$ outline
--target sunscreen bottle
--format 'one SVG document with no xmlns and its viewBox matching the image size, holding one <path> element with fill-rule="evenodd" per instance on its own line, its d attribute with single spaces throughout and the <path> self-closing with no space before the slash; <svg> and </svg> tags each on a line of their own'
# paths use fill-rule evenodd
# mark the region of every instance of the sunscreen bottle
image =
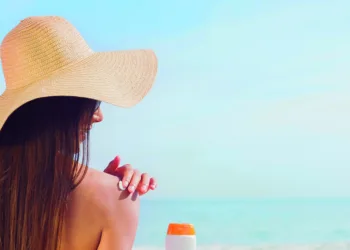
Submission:
<svg viewBox="0 0 350 250">
<path fill-rule="evenodd" d="M 196 250 L 196 238 L 194 226 L 191 224 L 170 223 L 168 226 L 167 234 L 166 239 L 166 250 Z"/>
</svg>

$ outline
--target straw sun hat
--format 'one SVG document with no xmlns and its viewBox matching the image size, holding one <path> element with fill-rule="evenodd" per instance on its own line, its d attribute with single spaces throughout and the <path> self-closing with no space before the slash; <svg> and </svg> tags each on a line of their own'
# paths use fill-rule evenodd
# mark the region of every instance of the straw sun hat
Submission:
<svg viewBox="0 0 350 250">
<path fill-rule="evenodd" d="M 0 130 L 12 112 L 27 102 L 38 98 L 54 96 L 73 96 L 89 98 L 98 100 L 122 107 L 130 107 L 141 101 L 154 83 L 157 71 L 157 59 L 153 51 L 147 50 L 118 51 L 108 52 L 95 52 L 90 48 L 74 26 L 63 18 L 54 16 L 45 17 L 30 17 L 23 20 L 12 30 L 5 37 L 0 47 L 1 51 L 0 57 L 2 64 L 6 85 L 5 91 L 0 97 Z"/>
</svg>

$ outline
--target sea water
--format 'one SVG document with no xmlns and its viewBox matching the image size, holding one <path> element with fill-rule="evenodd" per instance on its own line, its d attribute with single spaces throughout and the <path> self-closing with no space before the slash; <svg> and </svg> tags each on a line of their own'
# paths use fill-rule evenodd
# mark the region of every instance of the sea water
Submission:
<svg viewBox="0 0 350 250">
<path fill-rule="evenodd" d="M 182 222 L 194 224 L 196 229 L 198 250 L 204 249 L 213 250 L 225 249 L 229 250 L 244 249 L 248 250 L 297 249 L 307 250 L 311 249 L 328 250 L 350 249 L 350 199 L 266 199 L 188 200 L 141 200 L 140 222 L 134 250 L 156 250 L 164 249 L 164 244 L 168 222 Z"/>
</svg>

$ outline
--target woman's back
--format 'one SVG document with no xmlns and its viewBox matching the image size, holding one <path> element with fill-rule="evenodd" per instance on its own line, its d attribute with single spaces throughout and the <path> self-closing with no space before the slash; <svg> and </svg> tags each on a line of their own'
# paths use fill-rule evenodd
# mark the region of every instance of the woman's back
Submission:
<svg viewBox="0 0 350 250">
<path fill-rule="evenodd" d="M 123 249 L 131 249 L 137 225 L 137 211 L 139 206 L 137 197 L 121 191 L 117 187 L 119 180 L 118 178 L 93 169 L 89 169 L 85 177 L 79 186 L 72 192 L 70 196 L 64 221 L 61 250 L 68 250 L 72 249 L 76 250 L 117 249 L 123 244 Z M 115 226 L 123 229 L 118 231 L 111 229 L 108 237 L 108 220 L 116 220 Z M 124 208 L 127 208 L 128 213 L 123 212 Z M 107 245 L 107 248 L 103 249 L 103 245 Z M 102 234 L 106 234 L 102 240 Z M 126 216 L 129 220 L 124 220 Z"/>
<path fill-rule="evenodd" d="M 69 197 L 66 213 L 64 218 L 61 248 L 63 250 L 67 249 L 82 250 L 97 250 L 101 236 L 103 224 L 102 220 L 103 216 L 100 211 L 100 205 L 98 199 L 98 194 L 99 190 L 95 187 L 99 184 L 93 182 L 98 179 L 93 177 L 98 174 L 89 170 L 86 176 L 77 188 L 73 190 Z"/>
</svg>

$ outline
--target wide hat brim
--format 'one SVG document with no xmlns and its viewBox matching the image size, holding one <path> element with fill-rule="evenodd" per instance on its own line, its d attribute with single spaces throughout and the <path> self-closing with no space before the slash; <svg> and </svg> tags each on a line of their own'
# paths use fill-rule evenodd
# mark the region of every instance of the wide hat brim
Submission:
<svg viewBox="0 0 350 250">
<path fill-rule="evenodd" d="M 109 103 L 116 106 L 123 107 L 131 107 L 140 102 L 149 91 L 155 81 L 157 70 L 157 59 L 153 51 L 149 50 L 136 50 L 132 51 L 96 52 L 86 58 L 53 73 L 45 78 L 27 85 L 19 89 L 6 89 L 4 93 L 0 96 L 0 131 L 9 116 L 17 109 L 24 104 L 32 100 L 45 97 L 56 96 L 72 96 L 89 98 Z"/>
</svg>

